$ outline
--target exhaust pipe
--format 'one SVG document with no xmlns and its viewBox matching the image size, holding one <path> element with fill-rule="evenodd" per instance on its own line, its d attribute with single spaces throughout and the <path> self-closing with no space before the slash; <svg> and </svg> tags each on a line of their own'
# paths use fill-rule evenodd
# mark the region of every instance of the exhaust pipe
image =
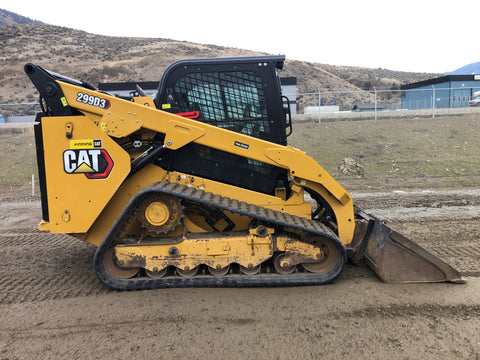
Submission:
<svg viewBox="0 0 480 360">
<path fill-rule="evenodd" d="M 378 276 L 381 280 L 388 283 L 446 282 L 459 283 L 465 283 L 459 272 L 439 258 L 405 237 L 389 228 L 379 219 L 364 212 L 360 208 L 355 208 L 356 227 L 350 259 L 353 263 L 358 263 L 363 260 Z"/>
</svg>

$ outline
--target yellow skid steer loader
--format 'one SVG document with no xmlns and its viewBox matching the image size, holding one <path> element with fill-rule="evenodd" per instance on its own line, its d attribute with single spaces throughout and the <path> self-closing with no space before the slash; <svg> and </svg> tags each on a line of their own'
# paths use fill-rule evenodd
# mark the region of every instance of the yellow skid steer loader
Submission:
<svg viewBox="0 0 480 360">
<path fill-rule="evenodd" d="M 147 97 L 139 87 L 137 96 L 122 98 L 100 91 L 87 83 L 52 72 L 30 63 L 25 65 L 25 71 L 39 92 L 42 110 L 36 117 L 35 134 L 42 203 L 42 220 L 38 229 L 58 233 L 66 233 L 97 247 L 94 259 L 94 269 L 99 279 L 110 288 L 125 290 L 203 286 L 266 286 L 311 285 L 329 283 L 340 275 L 347 260 L 358 262 L 365 261 L 384 282 L 464 282 L 458 272 L 438 258 L 389 228 L 380 220 L 355 207 L 351 195 L 318 164 L 303 152 L 287 145 L 287 136 L 293 131 L 288 99 L 282 97 L 278 72 L 284 65 L 285 56 L 256 56 L 235 58 L 190 59 L 175 62 L 164 71 L 155 100 Z"/>
</svg>

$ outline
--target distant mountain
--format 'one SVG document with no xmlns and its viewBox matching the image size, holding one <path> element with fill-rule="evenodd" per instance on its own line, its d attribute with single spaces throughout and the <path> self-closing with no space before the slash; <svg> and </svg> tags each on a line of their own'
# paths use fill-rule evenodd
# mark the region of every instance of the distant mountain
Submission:
<svg viewBox="0 0 480 360">
<path fill-rule="evenodd" d="M 464 66 L 454 71 L 446 73 L 446 75 L 465 75 L 480 74 L 480 62 L 476 62 Z"/>
<path fill-rule="evenodd" d="M 20 24 L 41 23 L 40 21 L 30 19 L 30 18 L 22 16 L 4 9 L 0 9 L 0 27 L 8 25 Z"/>
</svg>

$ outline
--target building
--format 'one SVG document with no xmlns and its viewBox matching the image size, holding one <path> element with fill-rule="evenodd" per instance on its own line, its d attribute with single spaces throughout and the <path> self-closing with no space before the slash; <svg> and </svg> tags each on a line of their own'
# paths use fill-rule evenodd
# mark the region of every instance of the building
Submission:
<svg viewBox="0 0 480 360">
<path fill-rule="evenodd" d="M 295 77 L 283 77 L 285 78 L 280 78 L 281 88 L 282 91 L 282 95 L 288 98 L 290 106 L 291 114 L 297 114 L 297 78 Z"/>
<path fill-rule="evenodd" d="M 145 82 L 131 82 L 109 83 L 99 83 L 98 88 L 100 90 L 119 97 L 129 98 L 133 96 L 139 96 L 136 89 L 137 83 L 146 94 L 154 99 L 159 87 L 159 82 L 151 81 Z M 297 77 L 286 77 L 284 78 L 280 78 L 282 93 L 282 95 L 288 98 L 290 105 L 291 113 L 296 115 L 297 101 Z"/>
<path fill-rule="evenodd" d="M 119 97 L 123 97 L 128 98 L 134 96 L 138 96 L 136 88 L 137 84 L 149 97 L 154 98 L 158 90 L 159 85 L 159 81 L 148 81 L 146 82 L 130 82 L 108 83 L 99 83 L 98 88 L 102 91 L 108 92 L 108 93 Z"/>
<path fill-rule="evenodd" d="M 3 122 L 12 123 L 30 123 L 35 121 L 36 117 L 35 115 L 22 115 L 18 116 L 10 116 L 5 120 L 4 118 Z M 0 123 L 2 123 L 2 121 L 0 118 Z"/>
<path fill-rule="evenodd" d="M 370 104 L 357 104 L 353 107 L 352 111 L 359 112 L 366 112 L 383 111 L 387 109 L 387 107 L 383 104 L 378 104 L 372 103 Z"/>
<path fill-rule="evenodd" d="M 401 86 L 402 94 L 402 109 L 407 109 L 411 110 L 431 108 L 464 107 L 469 106 L 469 102 L 474 92 L 480 90 L 480 75 L 448 75 L 440 77 Z"/>
</svg>

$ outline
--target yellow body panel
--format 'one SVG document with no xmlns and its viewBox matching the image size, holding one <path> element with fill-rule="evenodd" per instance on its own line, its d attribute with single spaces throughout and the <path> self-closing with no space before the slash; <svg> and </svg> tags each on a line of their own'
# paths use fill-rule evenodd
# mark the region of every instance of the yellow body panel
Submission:
<svg viewBox="0 0 480 360">
<path fill-rule="evenodd" d="M 42 122 L 46 179 L 48 191 L 49 222 L 42 222 L 39 230 L 47 230 L 53 233 L 86 233 L 120 186 L 130 171 L 130 157 L 117 143 L 104 133 L 87 118 L 82 116 L 73 116 L 69 117 L 43 117 Z M 114 163 L 106 179 L 90 179 L 86 177 L 92 167 L 98 166 L 99 154 L 100 150 L 105 148 Z M 66 129 L 72 129 L 72 137 L 68 138 L 66 134 Z M 93 140 L 99 140 L 97 147 L 93 144 Z"/>
<path fill-rule="evenodd" d="M 166 176 L 167 172 L 161 168 L 151 165 L 147 166 L 140 172 L 125 181 L 109 202 L 87 233 L 83 234 L 71 234 L 76 237 L 98 247 L 110 228 L 133 196 L 139 191 L 155 182 L 164 180 Z"/>
<path fill-rule="evenodd" d="M 290 176 L 300 186 L 304 187 L 309 186 L 324 197 L 335 213 L 340 241 L 344 244 L 348 244 L 352 241 L 355 227 L 353 203 L 350 194 L 310 157 L 303 152 L 288 146 L 283 146 L 259 139 L 165 112 L 152 107 L 148 102 L 147 106 L 141 103 L 130 102 L 105 94 L 101 94 L 112 105 L 105 109 L 77 101 L 79 87 L 59 81 L 68 103 L 83 112 L 99 130 L 110 136 L 119 138 L 127 136 L 141 129 L 150 130 L 165 134 L 165 146 L 173 150 L 177 149 L 193 141 L 200 144 L 283 168 L 288 169 Z M 257 205 L 266 205 L 259 194 L 255 193 L 250 199 L 242 199 Z M 222 183 L 215 192 L 225 196 L 234 197 L 228 192 L 232 190 L 235 196 L 236 189 L 227 190 Z M 81 92 L 97 96 L 97 92 L 82 88 Z M 242 147 L 236 146 L 238 142 L 247 145 Z"/>
<path fill-rule="evenodd" d="M 303 191 L 295 196 L 286 201 L 274 196 L 267 195 L 206 179 L 176 172 L 167 172 L 159 167 L 152 165 L 147 165 L 145 168 L 124 182 L 107 205 L 93 225 L 86 234 L 72 234 L 76 237 L 93 245 L 98 246 L 121 212 L 136 193 L 154 183 L 165 180 L 182 184 L 188 183 L 191 186 L 205 191 L 243 201 L 256 204 L 274 210 L 282 211 L 302 217 L 309 218 L 311 214 L 311 204 L 303 202 Z M 235 222 L 242 228 L 235 230 L 246 230 L 248 227 L 248 221 L 244 223 L 240 220 Z M 191 226 L 185 229 L 192 232 L 199 232 L 206 231 Z"/>
</svg>

